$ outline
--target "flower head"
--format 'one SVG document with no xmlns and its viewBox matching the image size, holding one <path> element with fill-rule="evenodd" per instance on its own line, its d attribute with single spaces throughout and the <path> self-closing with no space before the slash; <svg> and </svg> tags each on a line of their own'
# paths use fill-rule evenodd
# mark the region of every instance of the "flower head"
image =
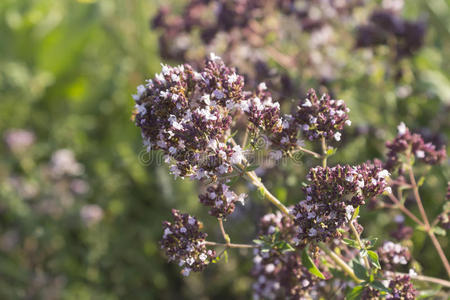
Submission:
<svg viewBox="0 0 450 300">
<path fill-rule="evenodd" d="M 349 109 L 346 106 L 343 100 L 333 100 L 328 94 L 324 94 L 319 98 L 314 90 L 312 88 L 308 93 L 306 99 L 300 102 L 297 108 L 297 112 L 294 116 L 296 122 L 300 125 L 303 130 L 303 134 L 310 140 L 316 140 L 323 137 L 329 140 L 333 140 L 340 141 L 341 137 L 341 132 L 345 125 L 351 125 L 351 122 L 347 122 Z"/>
<path fill-rule="evenodd" d="M 242 205 L 244 205 L 245 194 L 238 195 L 229 189 L 228 185 L 222 184 L 218 184 L 216 185 L 212 185 L 207 188 L 206 193 L 200 195 L 199 197 L 200 201 L 203 205 L 211 207 L 209 214 L 218 218 L 225 218 L 229 215 L 234 212 L 236 202 L 241 202 Z"/>
<path fill-rule="evenodd" d="M 377 251 L 379 256 L 379 259 L 383 269 L 390 270 L 394 270 L 398 266 L 403 265 L 407 265 L 410 259 L 411 259 L 411 255 L 408 248 L 404 247 L 399 244 L 394 243 L 390 241 L 386 241 Z"/>
<path fill-rule="evenodd" d="M 214 250 L 210 250 L 206 248 L 205 241 L 207 234 L 200 231 L 201 224 L 196 218 L 186 214 L 182 214 L 177 210 L 173 209 L 172 212 L 173 218 L 173 222 L 164 221 L 163 225 L 164 231 L 162 239 L 160 242 L 161 246 L 169 260 L 177 262 L 179 266 L 184 267 L 182 272 L 185 276 L 189 275 L 190 271 L 202 271 L 211 261 L 216 255 Z"/>
<path fill-rule="evenodd" d="M 417 292 L 414 288 L 410 280 L 410 276 L 404 275 L 406 276 L 395 276 L 389 283 L 389 289 L 391 289 L 391 293 L 389 293 L 386 297 L 386 299 L 393 300 L 412 300 L 416 298 Z"/>
<path fill-rule="evenodd" d="M 442 162 L 446 156 L 445 146 L 438 150 L 436 148 L 432 143 L 425 143 L 421 135 L 417 134 L 412 134 L 403 122 L 398 126 L 398 136 L 392 141 L 387 142 L 386 146 L 389 150 L 387 156 L 387 160 L 385 166 L 388 170 L 393 170 L 400 165 L 400 155 L 407 155 L 408 153 L 427 164 L 433 165 Z"/>
<path fill-rule="evenodd" d="M 387 185 L 385 178 L 387 174 L 382 168 L 373 164 L 366 163 L 358 166 L 340 165 L 330 168 L 317 167 L 310 170 L 307 177 L 311 183 L 304 188 L 306 199 L 294 206 L 293 213 L 295 218 L 295 222 L 298 227 L 298 240 L 303 245 L 311 241 L 326 241 L 331 238 L 340 236 L 338 229 L 342 227 L 352 216 L 354 209 L 358 206 L 364 204 L 365 199 L 371 198 L 383 193 Z"/>
<path fill-rule="evenodd" d="M 278 102 L 273 102 L 270 92 L 267 91 L 266 85 L 262 83 L 258 87 L 257 91 L 254 93 L 247 93 L 245 101 L 240 105 L 242 109 L 247 116 L 250 123 L 250 130 L 255 133 L 257 133 L 261 130 L 270 133 L 279 132 L 282 128 L 280 106 Z"/>
<path fill-rule="evenodd" d="M 252 275 L 254 276 L 255 281 L 252 287 L 255 298 L 284 299 L 299 299 L 310 291 L 317 285 L 318 279 L 309 273 L 306 267 L 302 265 L 300 253 L 297 251 L 284 252 L 272 247 L 269 251 L 264 251 L 260 248 L 256 248 L 254 252 Z M 295 241 L 295 225 L 290 218 L 278 212 L 274 214 L 268 214 L 262 217 L 260 223 L 260 235 L 264 237 L 273 237 L 276 233 L 279 239 L 293 244 Z"/>
<path fill-rule="evenodd" d="M 226 144 L 227 133 L 230 128 L 232 118 L 244 97 L 242 89 L 244 82 L 242 76 L 236 74 L 234 69 L 229 68 L 216 56 L 211 56 L 206 62 L 204 68 L 199 72 L 195 71 L 190 65 L 185 65 L 174 67 L 163 65 L 161 74 L 156 74 L 154 80 L 149 80 L 146 86 L 140 86 L 135 97 L 136 102 L 135 121 L 136 125 L 141 128 L 143 139 L 147 149 L 162 150 L 173 174 L 183 178 L 187 176 L 196 179 L 211 178 L 215 180 L 218 176 L 231 171 L 233 162 L 242 157 L 236 154 L 237 150 Z"/>
</svg>

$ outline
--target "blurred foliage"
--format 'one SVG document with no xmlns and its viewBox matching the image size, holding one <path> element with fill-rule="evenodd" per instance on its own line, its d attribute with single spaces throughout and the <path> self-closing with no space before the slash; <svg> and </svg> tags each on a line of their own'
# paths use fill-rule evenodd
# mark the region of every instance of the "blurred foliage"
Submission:
<svg viewBox="0 0 450 300">
<path fill-rule="evenodd" d="M 163 1 L 27 0 L 1 0 L 0 6 L 0 132 L 3 138 L 10 129 L 27 129 L 35 135 L 35 142 L 24 151 L 12 151 L 5 142 L 0 144 L 0 299 L 248 299 L 252 280 L 250 276 L 251 260 L 246 251 L 231 251 L 229 263 L 212 266 L 204 273 L 182 278 L 177 267 L 168 264 L 160 253 L 158 242 L 161 235 L 161 221 L 167 218 L 172 207 L 200 216 L 212 240 L 220 240 L 217 224 L 198 203 L 196 188 L 190 181 L 174 181 L 164 166 L 154 163 L 149 166 L 142 162 L 141 136 L 130 120 L 133 103 L 130 96 L 138 84 L 161 69 L 156 33 L 149 30 L 149 20 Z M 384 140 L 394 137 L 396 125 L 402 120 L 412 129 L 426 128 L 432 133 L 439 133 L 445 139 L 449 138 L 450 74 L 448 55 L 450 51 L 450 0 L 407 1 L 405 15 L 427 17 L 428 27 L 425 46 L 413 57 L 392 66 L 387 49 L 380 49 L 371 55 L 366 51 L 338 53 L 345 67 L 332 86 L 339 98 L 345 99 L 352 110 L 353 130 L 346 133 L 346 146 L 330 159 L 332 165 L 339 162 L 353 163 L 384 156 Z M 306 160 L 303 165 L 288 164 L 272 169 L 266 177 L 269 188 L 290 205 L 302 197 L 299 186 L 311 162 Z M 237 209 L 226 226 L 234 242 L 246 242 L 255 237 L 255 225 L 261 215 L 272 207 L 262 201 L 254 190 L 246 207 Z M 438 215 L 444 200 L 449 171 L 448 164 L 428 171 L 422 192 L 426 208 L 430 216 Z M 414 255 L 429 275 L 446 277 L 425 234 L 418 233 L 413 236 Z M 368 234 L 387 238 L 392 219 L 397 212 L 380 213 L 362 210 L 362 221 Z M 81 174 L 54 176 L 55 152 L 60 149 L 71 149 L 83 170 Z M 85 222 L 81 209 L 89 204 L 96 204 L 103 210 L 102 218 L 96 223 Z M 73 188 L 74 181 L 86 183 L 89 189 L 81 193 Z M 404 75 L 398 80 L 392 74 L 400 67 Z M 450 250 L 448 239 L 441 239 L 444 249 Z"/>
</svg>

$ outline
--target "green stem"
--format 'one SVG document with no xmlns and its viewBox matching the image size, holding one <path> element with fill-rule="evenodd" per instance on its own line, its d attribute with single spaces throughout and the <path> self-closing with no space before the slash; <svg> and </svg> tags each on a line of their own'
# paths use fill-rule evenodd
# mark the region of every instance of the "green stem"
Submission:
<svg viewBox="0 0 450 300">
<path fill-rule="evenodd" d="M 296 147 L 301 151 L 305 153 L 309 154 L 318 159 L 322 158 L 322 156 L 320 154 L 313 151 L 307 149 L 300 146 Z"/>
<path fill-rule="evenodd" d="M 238 244 L 230 243 L 226 244 L 222 243 L 218 243 L 209 241 L 205 241 L 205 245 L 214 246 L 223 246 L 227 248 L 255 248 L 259 247 L 257 245 L 243 244 Z"/>
<path fill-rule="evenodd" d="M 450 265 L 446 255 L 443 250 L 431 227 L 423 205 L 421 199 L 418 188 L 413 171 L 412 165 L 411 154 L 408 154 L 408 158 L 409 162 L 408 171 L 411 185 L 413 189 L 413 193 L 425 226 L 425 229 L 429 236 L 443 264 L 449 278 L 450 278 Z"/>
<path fill-rule="evenodd" d="M 323 168 L 326 168 L 327 164 L 327 148 L 326 141 L 324 137 L 321 138 L 322 150 L 322 164 Z"/>
<path fill-rule="evenodd" d="M 359 233 L 355 227 L 353 223 L 353 220 L 350 220 L 349 225 L 359 245 L 361 249 L 365 249 L 365 245 L 362 242 L 360 238 L 360 234 Z M 367 255 L 363 257 L 365 265 L 368 270 L 370 270 L 370 265 Z"/>
<path fill-rule="evenodd" d="M 231 242 L 229 235 L 226 233 L 224 228 L 223 221 L 221 218 L 218 218 L 219 226 L 223 237 L 227 245 L 229 245 Z"/>
<path fill-rule="evenodd" d="M 270 192 L 256 175 L 254 172 L 246 172 L 246 176 L 247 175 L 250 182 L 260 189 L 260 190 L 269 201 L 271 202 L 287 216 L 292 218 L 292 215 L 290 215 L 289 209 L 284 205 L 272 194 Z"/>
<path fill-rule="evenodd" d="M 318 245 L 334 262 L 346 273 L 357 283 L 363 282 L 355 275 L 355 274 L 351 268 L 334 252 L 330 249 L 329 250 L 328 246 L 323 243 L 319 243 L 319 245 Z"/>
</svg>

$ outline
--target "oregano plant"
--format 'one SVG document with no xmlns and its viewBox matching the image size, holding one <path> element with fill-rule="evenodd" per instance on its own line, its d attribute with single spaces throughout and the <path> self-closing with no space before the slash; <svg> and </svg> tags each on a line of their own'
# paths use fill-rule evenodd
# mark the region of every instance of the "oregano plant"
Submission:
<svg viewBox="0 0 450 300">
<path fill-rule="evenodd" d="M 205 191 L 199 194 L 199 201 L 217 221 L 222 237 L 220 241 L 210 240 L 202 223 L 195 216 L 172 209 L 172 220 L 164 221 L 160 245 L 168 260 L 178 265 L 182 274 L 186 276 L 227 260 L 228 255 L 240 255 L 231 249 L 245 248 L 253 251 L 252 287 L 254 299 L 326 299 L 328 294 L 336 298 L 357 299 L 414 299 L 421 294 L 415 283 L 420 282 L 422 287 L 438 285 L 448 290 L 450 282 L 444 279 L 419 275 L 407 243 L 388 241 L 377 241 L 377 237 L 367 236 L 359 219 L 360 211 L 371 207 L 397 209 L 418 224 L 417 229 L 425 232 L 435 248 L 443 267 L 450 277 L 450 264 L 436 236 L 448 229 L 449 210 L 446 206 L 433 222 L 421 203 L 420 186 L 426 183 L 415 174 L 415 165 L 420 164 L 433 165 L 441 163 L 446 157 L 446 150 L 425 142 L 420 134 L 412 134 L 403 122 L 398 127 L 396 139 L 386 142 L 387 156 L 384 160 L 376 159 L 355 166 L 343 163 L 330 165 L 328 158 L 335 154 L 345 128 L 352 125 L 349 116 L 350 109 L 343 100 L 336 100 L 326 93 L 321 95 L 312 89 L 301 99 L 290 114 L 284 113 L 264 82 L 257 84 L 255 90 L 246 90 L 244 78 L 235 69 L 225 64 L 219 56 L 211 53 L 201 67 L 196 68 L 188 64 L 173 67 L 162 64 L 162 72 L 138 87 L 134 99 L 136 103 L 133 118 L 141 132 L 146 151 L 161 151 L 173 177 L 197 181 Z M 276 162 L 289 158 L 294 164 L 296 154 L 301 153 L 316 165 L 308 170 L 303 186 L 299 186 L 305 196 L 295 200 L 295 205 L 287 206 L 269 190 L 257 172 L 259 166 L 250 157 L 261 148 L 261 139 L 264 147 L 263 158 Z M 244 244 L 234 242 L 224 227 L 233 226 L 229 219 L 236 206 L 254 200 L 245 193 L 239 193 L 234 189 L 237 182 L 245 180 L 256 188 L 263 198 L 272 203 L 274 211 L 261 216 L 258 232 L 253 239 Z M 412 195 L 421 215 L 417 217 L 405 204 L 406 195 Z M 397 232 L 398 240 L 411 233 L 411 229 L 401 227 Z"/>
</svg>

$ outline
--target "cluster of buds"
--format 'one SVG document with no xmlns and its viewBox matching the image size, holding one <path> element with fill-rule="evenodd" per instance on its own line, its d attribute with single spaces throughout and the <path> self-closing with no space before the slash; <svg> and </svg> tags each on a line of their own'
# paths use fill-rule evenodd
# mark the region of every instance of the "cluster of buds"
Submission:
<svg viewBox="0 0 450 300">
<path fill-rule="evenodd" d="M 254 299 L 301 299 L 311 291 L 315 286 L 318 280 L 316 277 L 308 272 L 307 268 L 302 265 L 300 254 L 296 251 L 290 251 L 286 252 L 275 248 L 267 249 L 255 248 L 254 253 L 252 274 L 256 278 L 253 287 Z M 284 241 L 292 241 L 295 237 L 295 226 L 292 219 L 278 212 L 275 214 L 268 214 L 262 217 L 260 224 L 260 236 L 270 237 L 277 235 L 278 239 Z"/>
<path fill-rule="evenodd" d="M 406 240 L 410 239 L 412 236 L 414 231 L 412 227 L 408 226 L 407 226 L 403 223 L 398 223 L 397 226 L 397 228 L 391 232 L 390 231 L 390 235 L 394 238 L 399 241 Z"/>
<path fill-rule="evenodd" d="M 341 137 L 341 132 L 345 125 L 351 126 L 351 122 L 348 118 L 349 107 L 348 109 L 343 100 L 334 100 L 327 94 L 323 94 L 320 99 L 312 88 L 308 93 L 306 99 L 300 102 L 294 117 L 295 122 L 300 126 L 304 135 L 310 140 L 316 140 L 322 138 L 322 137 L 328 140 L 333 140 L 340 141 Z"/>
<path fill-rule="evenodd" d="M 157 73 L 154 80 L 148 80 L 146 85 L 139 86 L 137 94 L 133 96 L 136 102 L 135 115 L 135 124 L 141 128 L 141 132 L 148 151 L 152 149 L 163 151 L 167 162 L 171 164 L 171 172 L 176 176 L 182 177 L 189 176 L 196 179 L 210 178 L 215 179 L 219 176 L 232 171 L 232 164 L 240 164 L 243 158 L 242 150 L 238 146 L 232 147 L 226 144 L 227 133 L 230 128 L 233 116 L 243 99 L 243 78 L 235 73 L 234 69 L 228 68 L 219 57 L 211 54 L 202 72 L 197 72 L 189 65 L 174 67 L 163 66 L 161 75 Z"/>
<path fill-rule="evenodd" d="M 323 94 L 320 100 L 317 96 L 315 91 L 311 89 L 304 100 L 301 100 L 294 115 L 285 114 L 277 123 L 272 117 L 277 114 L 265 112 L 263 105 L 260 110 L 261 111 L 259 124 L 270 120 L 269 124 L 272 125 L 270 134 L 270 142 L 273 148 L 277 150 L 273 153 L 280 153 L 278 157 L 282 156 L 282 152 L 288 152 L 304 145 L 304 141 L 299 137 L 299 132 L 303 131 L 303 136 L 310 140 L 316 140 L 322 138 L 329 140 L 333 139 L 337 141 L 341 140 L 341 132 L 345 125 L 350 126 L 351 122 L 348 118 L 348 114 L 349 110 L 346 106 L 343 100 L 334 100 L 327 94 Z"/>
<path fill-rule="evenodd" d="M 351 219 L 354 211 L 358 206 L 364 204 L 365 199 L 371 198 L 381 194 L 385 191 L 389 192 L 388 184 L 385 179 L 390 174 L 386 170 L 372 164 L 367 163 L 357 166 L 351 166 L 347 165 L 343 166 L 338 165 L 331 168 L 316 167 L 311 169 L 306 178 L 312 182 L 302 189 L 306 195 L 306 199 L 297 204 L 292 211 L 295 218 L 295 222 L 298 226 L 298 241 L 303 245 L 312 242 L 326 241 L 332 238 L 336 238 L 342 236 L 338 230 L 340 228 Z"/>
<path fill-rule="evenodd" d="M 416 51 L 423 46 L 426 30 L 426 25 L 422 20 L 410 21 L 404 19 L 398 15 L 398 12 L 392 9 L 375 10 L 371 15 L 368 24 L 359 26 L 357 36 L 357 47 L 373 47 L 381 45 L 394 45 L 397 56 L 399 58 L 412 55 Z"/>
<path fill-rule="evenodd" d="M 271 95 L 267 88 L 266 84 L 264 82 L 259 84 L 256 92 L 251 94 L 246 95 L 246 101 L 242 102 L 241 106 L 242 110 L 246 115 L 250 124 L 249 127 L 250 132 L 255 135 L 261 130 L 265 132 L 273 133 L 280 132 L 282 128 L 282 121 L 281 117 L 280 106 L 278 102 L 273 102 Z"/>
<path fill-rule="evenodd" d="M 160 240 L 161 247 L 170 261 L 174 261 L 178 263 L 180 267 L 183 267 L 182 274 L 188 276 L 191 271 L 201 271 L 214 259 L 216 255 L 215 251 L 206 248 L 205 241 L 207 234 L 200 231 L 202 225 L 196 218 L 189 215 L 180 213 L 178 210 L 173 209 L 172 212 L 173 218 L 173 222 L 164 221 L 163 223 L 164 233 L 161 242 Z"/>
<path fill-rule="evenodd" d="M 254 0 L 237 0 L 232 1 L 226 0 L 213 1 L 203 0 L 192 0 L 184 9 L 181 16 L 170 13 L 170 9 L 166 6 L 161 7 L 152 22 L 152 27 L 155 29 L 161 28 L 164 32 L 160 38 L 160 51 L 162 56 L 171 59 L 176 59 L 185 58 L 184 55 L 188 49 L 189 43 L 182 41 L 192 32 L 194 28 L 200 31 L 199 34 L 203 44 L 209 45 L 220 32 L 229 32 L 234 28 L 240 28 L 247 27 L 249 20 L 254 19 L 256 10 L 262 7 L 264 1 Z M 215 14 L 212 18 L 208 12 L 212 12 Z M 205 15 L 209 16 L 207 19 Z"/>
<path fill-rule="evenodd" d="M 396 168 L 400 163 L 400 155 L 411 155 L 427 164 L 433 165 L 442 162 L 446 157 L 445 146 L 438 150 L 436 148 L 432 143 L 425 143 L 421 135 L 417 134 L 412 134 L 403 122 L 398 126 L 398 134 L 394 140 L 386 143 L 386 147 L 389 149 L 385 166 L 387 169 L 392 170 Z"/>
<path fill-rule="evenodd" d="M 206 193 L 199 195 L 199 200 L 203 205 L 211 207 L 209 214 L 218 218 L 225 218 L 233 212 L 235 208 L 235 203 L 239 202 L 244 206 L 244 200 L 247 194 L 242 194 L 238 195 L 234 192 L 230 190 L 226 184 L 218 184 L 216 185 L 212 185 L 208 187 Z"/>
<path fill-rule="evenodd" d="M 360 299 L 369 300 L 379 300 L 380 298 L 380 294 L 379 290 L 376 289 L 369 286 L 366 286 L 362 292 L 360 296 Z"/>
<path fill-rule="evenodd" d="M 397 266 L 403 265 L 407 265 L 410 259 L 411 259 L 411 255 L 408 248 L 404 247 L 399 244 L 394 243 L 390 241 L 386 241 L 377 251 L 378 253 L 380 262 L 384 270 L 395 270 Z"/>
<path fill-rule="evenodd" d="M 264 15 L 270 12 L 275 16 L 274 10 L 278 12 L 279 17 L 293 16 L 299 24 L 292 24 L 297 28 L 304 31 L 311 32 L 318 31 L 327 25 L 333 18 L 340 18 L 342 21 L 350 15 L 355 7 L 361 5 L 363 1 L 346 1 L 337 3 L 336 1 L 303 1 L 279 0 L 272 1 L 250 0 L 220 0 L 216 1 L 202 0 L 191 0 L 184 8 L 180 15 L 172 14 L 168 6 L 163 6 L 153 19 L 152 24 L 153 29 L 162 29 L 163 33 L 160 37 L 160 49 L 162 57 L 173 59 L 185 59 L 190 43 L 189 36 L 194 30 L 198 31 L 203 44 L 208 45 L 212 44 L 217 36 L 226 34 L 229 40 L 235 40 L 242 38 L 240 34 L 244 35 L 248 39 L 243 39 L 241 43 L 247 42 L 251 44 L 253 40 L 263 38 L 267 31 L 261 32 L 255 32 L 250 21 L 257 21 L 268 26 L 269 30 L 280 30 L 273 24 L 273 18 L 270 19 L 272 22 L 266 22 Z M 233 29 L 239 29 L 239 34 Z"/>
<path fill-rule="evenodd" d="M 391 291 L 386 297 L 386 299 L 393 300 L 412 300 L 416 298 L 417 292 L 414 288 L 409 276 L 405 275 L 406 276 L 395 276 L 389 283 L 389 288 Z"/>
</svg>

